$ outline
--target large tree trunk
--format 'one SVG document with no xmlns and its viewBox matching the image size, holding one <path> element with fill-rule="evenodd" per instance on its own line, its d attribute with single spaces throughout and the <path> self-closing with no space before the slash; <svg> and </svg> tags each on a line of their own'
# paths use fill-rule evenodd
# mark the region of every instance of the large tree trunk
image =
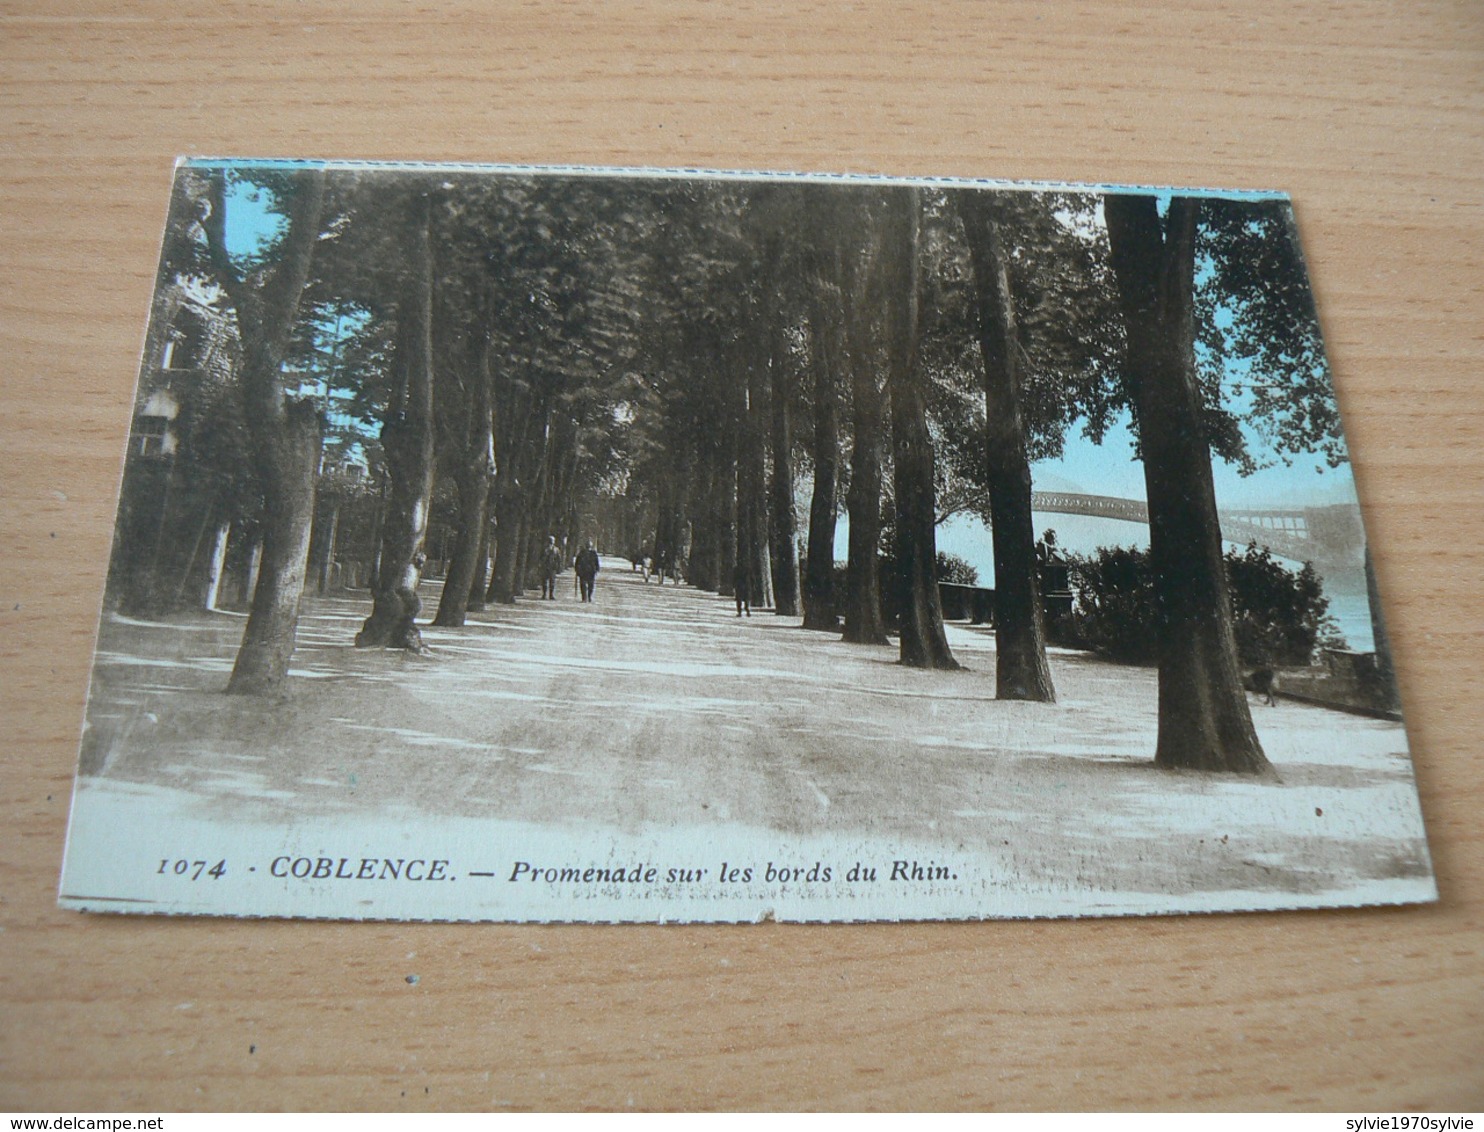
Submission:
<svg viewBox="0 0 1484 1132">
<path fill-rule="evenodd" d="M 1369 613 L 1372 630 L 1381 705 L 1391 711 L 1400 710 L 1400 704 L 1391 652 L 1371 552 L 1367 542 L 1364 549 L 1364 565 Z"/>
<path fill-rule="evenodd" d="M 314 577 L 316 592 L 322 596 L 331 590 L 338 543 L 341 503 L 340 499 L 334 496 L 324 498 L 317 498 L 315 518 L 311 530 L 311 559 L 314 563 Z M 324 480 L 319 485 L 324 487 Z"/>
<path fill-rule="evenodd" d="M 1032 509 L 1032 484 L 1020 398 L 1022 371 L 1008 258 L 1003 236 L 1003 221 L 993 193 L 962 193 L 959 203 L 974 268 L 986 399 L 986 449 L 995 574 L 995 621 L 997 664 L 997 698 L 1054 703 L 1055 693 L 1047 661 Z"/>
<path fill-rule="evenodd" d="M 824 302 L 816 302 L 811 337 L 811 358 L 814 376 L 814 408 L 812 457 L 814 468 L 803 597 L 805 629 L 834 631 L 839 627 L 834 596 L 834 547 L 837 512 L 837 472 L 839 456 L 837 372 L 838 358 L 839 310 L 828 311 Z"/>
<path fill-rule="evenodd" d="M 563 422 L 563 438 L 553 476 L 548 522 L 542 534 L 554 536 L 559 547 L 569 544 L 567 540 L 575 536 L 578 519 L 577 512 L 578 478 L 581 445 L 579 439 L 582 423 L 568 416 Z M 536 552 L 538 564 L 546 546 L 544 539 L 537 545 Z"/>
<path fill-rule="evenodd" d="M 867 269 L 859 261 L 859 249 L 847 246 L 841 272 L 843 324 L 845 328 L 851 384 L 853 437 L 849 483 L 846 502 L 849 523 L 843 641 L 876 645 L 890 644 L 881 609 L 880 571 L 883 417 L 882 394 L 876 368 L 879 355 L 868 329 L 871 319 L 866 282 Z"/>
<path fill-rule="evenodd" d="M 754 607 L 763 608 L 771 603 L 771 585 L 767 537 L 766 489 L 766 434 L 767 428 L 765 382 L 760 372 L 755 351 L 748 351 L 745 357 L 747 362 L 746 395 L 740 441 L 737 481 L 737 558 L 741 566 L 736 577 L 745 579 L 748 600 Z"/>
<path fill-rule="evenodd" d="M 693 507 L 693 496 L 692 487 L 695 476 L 695 458 L 690 447 L 686 445 L 678 455 L 679 462 L 673 491 L 670 498 L 670 505 L 668 538 L 670 550 L 670 562 L 676 583 L 685 581 L 688 564 L 687 557 L 693 545 L 689 516 Z"/>
<path fill-rule="evenodd" d="M 718 535 L 715 510 L 715 482 L 718 475 L 717 437 L 712 427 L 697 455 L 698 471 L 691 523 L 691 546 L 689 555 L 687 580 L 698 589 L 716 592 L 719 586 L 718 547 Z"/>
<path fill-rule="evenodd" d="M 729 429 L 713 489 L 712 506 L 716 532 L 717 591 L 720 596 L 734 596 L 736 592 L 735 582 L 738 557 L 739 533 L 736 519 L 738 492 L 738 467 L 736 433 L 735 429 Z"/>
<path fill-rule="evenodd" d="M 292 401 L 284 396 L 280 373 L 311 266 L 319 225 L 326 178 L 323 169 L 301 174 L 286 202 L 287 224 L 277 265 L 255 285 L 241 279 L 226 250 L 226 189 L 224 173 L 210 177 L 211 209 L 205 227 L 209 252 L 236 314 L 243 355 L 240 381 L 245 413 L 265 500 L 263 556 L 248 620 L 226 691 L 238 694 L 273 694 L 282 691 L 294 647 L 299 609 L 305 582 L 321 436 L 320 421 L 312 403 Z"/>
<path fill-rule="evenodd" d="M 742 447 L 739 440 L 745 409 L 745 386 L 740 380 L 724 383 L 723 401 L 724 411 L 718 439 L 717 462 L 710 505 L 716 546 L 717 591 L 720 596 L 735 596 L 739 545 L 738 509 L 740 453 Z"/>
<path fill-rule="evenodd" d="M 842 640 L 853 643 L 885 645 L 889 643 L 881 608 L 880 572 L 881 504 L 881 438 L 880 391 L 869 368 L 857 362 L 854 387 L 854 435 L 851 460 L 851 476 L 846 498 L 848 529 L 845 618 Z"/>
<path fill-rule="evenodd" d="M 504 481 L 506 471 L 503 467 L 495 483 L 496 511 L 495 544 L 490 584 L 486 597 L 487 602 L 501 604 L 515 604 L 517 600 L 517 572 L 519 552 L 519 539 L 524 528 L 522 491 L 519 486 Z"/>
<path fill-rule="evenodd" d="M 355 639 L 356 647 L 390 647 L 424 651 L 421 635 L 414 621 L 422 606 L 417 592 L 426 558 L 425 544 L 434 477 L 433 392 L 431 200 L 424 195 L 413 205 L 410 247 L 413 279 L 399 311 L 399 395 L 389 404 L 381 435 L 390 482 L 377 585 L 372 612 Z"/>
<path fill-rule="evenodd" d="M 896 522 L 896 543 L 900 593 L 899 653 L 902 664 L 923 668 L 958 669 L 946 639 L 936 575 L 934 455 L 926 421 L 926 407 L 918 358 L 918 291 L 917 268 L 919 193 L 916 189 L 894 191 L 889 199 L 884 236 L 887 294 L 888 387 L 891 405 Z"/>
<path fill-rule="evenodd" d="M 282 690 L 295 643 L 298 613 L 305 585 L 314 503 L 314 478 L 318 468 L 322 442 L 320 421 L 313 403 L 298 400 L 288 405 L 272 436 L 259 440 L 262 484 L 268 505 L 264 512 L 262 554 L 251 609 L 227 691 L 238 694 L 270 694 Z"/>
<path fill-rule="evenodd" d="M 500 455 L 494 486 L 494 549 L 490 581 L 485 600 L 492 604 L 515 604 L 519 594 L 519 560 L 521 556 L 521 539 L 526 528 L 527 482 L 534 444 L 533 423 L 539 413 L 528 397 L 513 392 L 507 399 L 506 407 L 497 407 L 496 428 L 504 427 L 506 435 L 496 437 Z"/>
<path fill-rule="evenodd" d="M 432 624 L 441 627 L 460 627 L 464 625 L 476 584 L 482 583 L 480 559 L 484 549 L 484 535 L 488 512 L 488 472 L 468 465 L 460 469 L 457 482 L 459 513 L 459 523 L 438 609 Z"/>
<path fill-rule="evenodd" d="M 655 503 L 655 525 L 652 534 L 653 556 L 660 571 L 660 581 L 662 585 L 666 577 L 679 577 L 680 533 L 683 523 L 684 493 L 683 486 L 689 474 L 688 464 L 682 459 L 681 463 L 665 471 L 659 478 Z"/>
<path fill-rule="evenodd" d="M 540 584 L 540 560 L 548 536 L 554 534 L 552 512 L 552 464 L 556 443 L 549 409 L 543 416 L 541 448 L 535 476 L 529 490 L 529 502 L 524 510 L 516 577 L 522 593 Z"/>
<path fill-rule="evenodd" d="M 735 392 L 727 378 L 726 357 L 720 342 L 714 342 L 706 360 L 713 395 L 708 400 L 709 417 L 698 436 L 697 457 L 703 468 L 695 501 L 690 582 L 698 587 L 722 594 L 731 595 L 735 557 L 735 533 L 733 522 L 736 473 L 736 425 Z"/>
<path fill-rule="evenodd" d="M 432 624 L 442 627 L 460 627 L 464 625 L 477 575 L 482 573 L 480 558 L 485 548 L 489 488 L 493 450 L 493 427 L 490 392 L 490 341 L 487 335 L 479 351 L 479 361 L 471 381 L 467 407 L 468 421 L 456 479 L 459 507 L 459 523 L 453 556 L 446 576 L 438 610 Z"/>
<path fill-rule="evenodd" d="M 1256 774 L 1272 770 L 1255 734 L 1237 660 L 1211 465 L 1194 362 L 1194 252 L 1199 201 L 1175 197 L 1162 224 L 1153 196 L 1110 194 L 1103 205 L 1128 342 L 1128 373 L 1136 408 L 1145 472 L 1161 649 L 1159 672 L 1159 721 L 1155 763 L 1163 767 Z"/>
<path fill-rule="evenodd" d="M 787 371 L 788 353 L 784 327 L 777 313 L 769 321 L 769 437 L 772 459 L 768 496 L 769 523 L 768 531 L 775 615 L 798 616 L 799 578 L 795 541 L 797 528 L 794 507 L 793 444 Z"/>
<path fill-rule="evenodd" d="M 486 483 L 486 511 L 474 570 L 468 595 L 467 608 L 468 612 L 479 612 L 485 608 L 493 524 L 489 512 L 489 487 Z"/>
</svg>

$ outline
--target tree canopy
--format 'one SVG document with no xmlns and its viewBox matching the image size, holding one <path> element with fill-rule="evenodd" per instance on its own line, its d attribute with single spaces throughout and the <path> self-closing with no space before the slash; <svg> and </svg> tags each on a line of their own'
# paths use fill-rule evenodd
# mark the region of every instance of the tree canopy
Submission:
<svg viewBox="0 0 1484 1132">
<path fill-rule="evenodd" d="M 1151 474 L 1221 456 L 1245 470 L 1307 452 L 1333 465 L 1346 458 L 1309 286 L 1287 202 L 1271 199 L 1130 199 L 1079 191 L 1016 191 L 772 180 L 544 175 L 433 169 L 348 169 L 208 164 L 181 169 L 162 255 L 152 350 L 171 332 L 182 295 L 231 338 L 230 359 L 183 396 L 181 457 L 221 473 L 197 525 L 276 552 L 256 583 L 280 591 L 275 624 L 292 625 L 293 557 L 312 554 L 378 595 L 361 643 L 416 645 L 417 594 L 426 568 L 446 578 L 439 624 L 461 626 L 464 608 L 521 599 L 553 538 L 567 557 L 587 537 L 719 593 L 743 587 L 752 603 L 804 619 L 866 645 L 901 632 L 904 661 L 951 667 L 936 601 L 935 523 L 969 510 L 994 526 L 1002 622 L 1024 631 L 1003 636 L 1001 694 L 1049 700 L 1030 516 L 1030 463 L 1059 455 L 1074 434 L 1098 444 L 1126 412 Z M 853 531 L 843 585 L 834 578 L 834 523 L 843 506 Z M 1162 419 L 1185 373 L 1193 384 L 1189 428 Z M 198 535 L 181 568 L 201 570 Z M 1182 427 L 1197 446 L 1172 457 Z M 395 609 L 401 629 L 372 632 Z M 881 622 L 882 605 L 901 612 L 897 626 Z M 1149 274 L 1160 255 L 1176 274 Z"/>
</svg>

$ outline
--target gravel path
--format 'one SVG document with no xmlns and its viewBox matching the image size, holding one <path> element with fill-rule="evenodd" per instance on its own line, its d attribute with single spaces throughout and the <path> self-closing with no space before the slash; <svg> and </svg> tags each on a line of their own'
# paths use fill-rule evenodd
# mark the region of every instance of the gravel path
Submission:
<svg viewBox="0 0 1484 1132">
<path fill-rule="evenodd" d="M 1059 650 L 1051 659 L 1060 702 L 1040 705 L 994 701 L 992 632 L 953 625 L 949 637 L 965 673 L 920 672 L 897 665 L 895 649 L 852 646 L 765 612 L 738 620 L 730 601 L 684 587 L 647 585 L 624 564 L 601 573 L 594 604 L 579 604 L 565 575 L 556 601 L 527 600 L 472 616 L 463 630 L 425 629 L 429 656 L 356 650 L 349 644 L 369 605 L 365 599 L 311 600 L 302 620 L 291 699 L 275 704 L 221 695 L 244 618 L 208 613 L 160 624 L 110 618 L 102 626 L 82 769 L 112 782 L 182 791 L 201 815 L 261 822 L 372 815 L 413 821 L 439 815 L 635 833 L 667 825 L 774 830 L 781 836 L 892 839 L 988 854 L 1017 883 L 1040 889 L 1175 893 L 1252 888 L 1308 894 L 1426 876 L 1429 868 L 1402 726 L 1291 703 L 1252 709 L 1279 783 L 1155 770 L 1155 674 Z"/>
</svg>

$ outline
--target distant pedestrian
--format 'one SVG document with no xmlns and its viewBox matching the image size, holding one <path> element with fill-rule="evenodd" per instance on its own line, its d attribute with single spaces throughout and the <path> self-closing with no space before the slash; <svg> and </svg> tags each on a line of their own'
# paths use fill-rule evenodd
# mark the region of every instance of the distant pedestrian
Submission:
<svg viewBox="0 0 1484 1132">
<path fill-rule="evenodd" d="M 600 568 L 599 557 L 593 542 L 590 538 L 584 548 L 575 558 L 574 565 L 580 588 L 580 599 L 584 602 L 592 602 L 596 576 Z"/>
<path fill-rule="evenodd" d="M 1039 564 L 1044 566 L 1049 563 L 1059 561 L 1060 555 L 1056 533 L 1054 529 L 1047 529 L 1035 545 L 1035 552 Z"/>
<path fill-rule="evenodd" d="M 555 599 L 556 578 L 562 567 L 563 561 L 563 556 L 557 544 L 555 536 L 549 536 L 547 546 L 543 552 L 541 561 L 542 573 L 542 599 Z"/>
<path fill-rule="evenodd" d="M 738 556 L 733 573 L 733 580 L 737 613 L 737 617 L 742 617 L 745 613 L 750 619 L 750 607 L 751 575 L 745 557 Z"/>
<path fill-rule="evenodd" d="M 1246 683 L 1247 688 L 1262 697 L 1265 704 L 1269 706 L 1277 705 L 1278 675 L 1274 668 L 1265 666 L 1254 669 L 1251 673 Z"/>
</svg>

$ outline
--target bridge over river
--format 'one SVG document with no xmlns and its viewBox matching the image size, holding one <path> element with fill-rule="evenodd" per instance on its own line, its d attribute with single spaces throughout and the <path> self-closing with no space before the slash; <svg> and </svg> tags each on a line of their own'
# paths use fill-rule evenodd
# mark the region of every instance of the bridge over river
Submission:
<svg viewBox="0 0 1484 1132">
<path fill-rule="evenodd" d="M 1219 509 L 1222 538 L 1242 546 L 1255 541 L 1276 555 L 1298 562 L 1312 562 L 1321 575 L 1329 576 L 1363 569 L 1364 536 L 1358 507 L 1348 504 L 1294 508 L 1265 507 Z M 1080 515 L 1148 524 L 1148 505 L 1142 500 L 1079 493 L 1034 491 L 1032 509 L 1038 512 Z"/>
</svg>

